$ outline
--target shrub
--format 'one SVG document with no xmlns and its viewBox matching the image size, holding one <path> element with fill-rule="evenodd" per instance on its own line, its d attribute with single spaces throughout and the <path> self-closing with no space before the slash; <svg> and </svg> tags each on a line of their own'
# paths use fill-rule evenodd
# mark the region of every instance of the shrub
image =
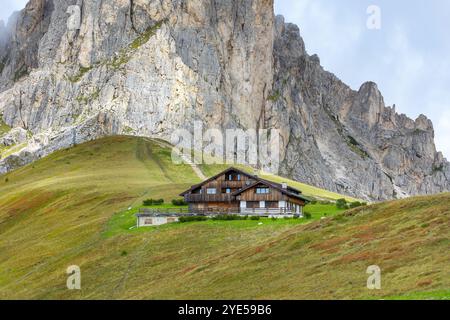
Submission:
<svg viewBox="0 0 450 320">
<path fill-rule="evenodd" d="M 179 218 L 179 222 L 184 223 L 190 222 L 194 222 L 207 221 L 208 219 L 207 217 L 203 216 L 183 216 Z"/>
<path fill-rule="evenodd" d="M 338 222 L 345 222 L 347 220 L 343 214 L 338 214 L 340 215 L 337 215 L 332 219 Z"/>
<path fill-rule="evenodd" d="M 349 207 L 352 208 L 356 208 L 358 207 L 365 206 L 368 204 L 366 203 L 362 203 L 358 201 L 350 203 Z"/>
<path fill-rule="evenodd" d="M 304 212 L 304 217 L 307 219 L 311 219 L 312 218 L 312 214 L 308 212 Z"/>
<path fill-rule="evenodd" d="M 153 205 L 153 199 L 148 199 L 143 201 L 143 206 L 149 206 Z"/>
<path fill-rule="evenodd" d="M 251 216 L 250 219 L 251 220 L 255 221 L 259 221 L 260 220 L 260 216 Z"/>
<path fill-rule="evenodd" d="M 146 199 L 148 200 L 144 200 L 143 203 L 144 207 L 145 206 L 162 205 L 164 202 L 164 200 L 162 199 L 156 199 L 158 200 L 152 199 Z"/>
<path fill-rule="evenodd" d="M 185 199 L 173 199 L 172 202 L 173 205 L 176 206 L 184 206 L 188 204 L 183 200 Z"/>
<path fill-rule="evenodd" d="M 332 202 L 324 200 L 320 201 L 319 200 L 319 204 L 324 205 L 328 205 L 332 204 Z"/>
<path fill-rule="evenodd" d="M 348 208 L 347 201 L 344 199 L 338 199 L 336 202 L 336 207 L 339 209 L 346 209 Z"/>
<path fill-rule="evenodd" d="M 354 202 L 350 203 L 349 207 L 352 208 L 356 208 L 361 206 L 361 203 L 357 201 L 358 202 Z"/>
</svg>

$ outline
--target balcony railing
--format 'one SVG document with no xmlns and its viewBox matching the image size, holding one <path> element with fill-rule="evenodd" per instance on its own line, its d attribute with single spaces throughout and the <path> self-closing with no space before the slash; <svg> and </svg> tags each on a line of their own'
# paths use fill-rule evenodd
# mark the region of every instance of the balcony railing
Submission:
<svg viewBox="0 0 450 320">
<path fill-rule="evenodd" d="M 226 202 L 233 201 L 234 197 L 230 194 L 217 194 L 213 195 L 207 194 L 188 194 L 186 195 L 185 196 L 185 201 L 188 202 L 192 203 L 201 202 Z"/>
<path fill-rule="evenodd" d="M 287 208 L 240 208 L 240 214 L 257 215 L 292 215 L 296 214 L 296 212 Z"/>
<path fill-rule="evenodd" d="M 212 216 L 222 214 L 229 214 L 255 216 L 265 216 L 288 215 L 293 215 L 298 214 L 293 211 L 289 209 L 285 208 L 230 208 L 216 207 L 191 209 L 184 207 L 179 207 L 177 208 L 159 208 L 155 209 L 147 208 L 142 208 L 138 211 L 140 215 L 171 215 L 180 216 L 199 215 Z"/>
<path fill-rule="evenodd" d="M 179 215 L 190 214 L 191 212 L 190 208 L 184 207 L 176 207 L 172 208 L 140 208 L 138 214 L 145 215 L 158 215 L 162 214 L 173 215 Z"/>
</svg>

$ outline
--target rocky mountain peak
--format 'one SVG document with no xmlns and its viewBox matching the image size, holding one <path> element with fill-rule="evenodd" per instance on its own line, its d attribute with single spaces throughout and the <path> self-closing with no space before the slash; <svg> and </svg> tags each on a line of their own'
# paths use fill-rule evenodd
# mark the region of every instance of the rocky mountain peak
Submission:
<svg viewBox="0 0 450 320">
<path fill-rule="evenodd" d="M 355 99 L 348 115 L 353 121 L 358 122 L 361 127 L 369 130 L 373 128 L 373 126 L 379 123 L 384 112 L 385 106 L 383 97 L 378 89 L 378 85 L 373 82 L 365 82 L 360 88 Z"/>
<path fill-rule="evenodd" d="M 63 0 L 59 1 L 33 0 L 7 24 L 4 40 L 0 44 L 0 120 L 13 129 L 0 137 L 7 155 L 0 160 L 0 174 L 9 171 L 63 148 L 107 135 L 121 134 L 156 137 L 168 140 L 174 130 L 182 128 L 193 131 L 194 121 L 203 121 L 204 128 L 279 129 L 282 141 L 282 175 L 335 191 L 371 200 L 389 199 L 408 195 L 436 193 L 450 189 L 450 165 L 435 148 L 431 121 L 422 116 L 415 121 L 386 106 L 376 84 L 367 81 L 357 92 L 322 67 L 318 55 L 308 55 L 298 26 L 286 22 L 282 16 L 274 17 L 272 0 L 209 1 L 205 0 L 131 1 L 118 0 L 102 1 Z M 80 23 L 80 29 L 71 29 L 67 26 L 75 17 Z M 68 7 L 78 5 L 80 16 L 68 13 Z"/>
<path fill-rule="evenodd" d="M 421 114 L 420 114 L 418 118 L 415 121 L 415 128 L 419 130 L 434 132 L 433 124 L 431 120 L 426 117 L 425 115 Z"/>
</svg>

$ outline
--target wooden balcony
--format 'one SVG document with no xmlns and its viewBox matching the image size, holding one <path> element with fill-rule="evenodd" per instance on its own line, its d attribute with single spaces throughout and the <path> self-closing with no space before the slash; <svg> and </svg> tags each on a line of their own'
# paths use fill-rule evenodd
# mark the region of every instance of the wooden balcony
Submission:
<svg viewBox="0 0 450 320">
<path fill-rule="evenodd" d="M 296 212 L 287 208 L 240 208 L 240 214 L 251 215 L 294 215 L 297 213 Z"/>
<path fill-rule="evenodd" d="M 185 195 L 185 201 L 190 203 L 207 202 L 228 202 L 233 201 L 236 199 L 230 194 L 217 194 L 213 195 L 205 194 L 189 194 Z"/>
<path fill-rule="evenodd" d="M 237 189 L 243 188 L 251 184 L 253 182 L 246 180 L 248 181 L 223 181 L 220 183 L 220 187 L 222 188 L 226 188 Z"/>
<path fill-rule="evenodd" d="M 221 214 L 225 214 L 247 216 L 259 216 L 264 217 L 271 216 L 302 215 L 302 213 L 296 213 L 295 211 L 285 208 L 232 208 L 216 207 L 191 209 L 183 207 L 178 207 L 176 208 L 160 208 L 156 209 L 148 208 L 141 208 L 139 211 L 138 216 L 183 216 L 198 215 L 213 216 Z"/>
</svg>

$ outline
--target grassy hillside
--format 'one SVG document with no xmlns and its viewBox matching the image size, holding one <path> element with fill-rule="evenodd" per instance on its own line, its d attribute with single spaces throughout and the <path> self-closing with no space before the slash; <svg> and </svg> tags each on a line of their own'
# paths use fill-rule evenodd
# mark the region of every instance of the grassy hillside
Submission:
<svg viewBox="0 0 450 320">
<path fill-rule="evenodd" d="M 0 136 L 1 136 L 9 132 L 12 129 L 9 126 L 5 124 L 0 114 Z"/>
<path fill-rule="evenodd" d="M 164 198 L 167 202 L 199 179 L 189 166 L 174 166 L 170 160 L 170 150 L 150 141 L 125 137 L 114 137 L 81 145 L 55 154 L 0 178 L 0 298 L 79 299 L 125 298 L 129 299 L 180 298 L 326 298 L 419 298 L 450 298 L 449 215 L 450 194 L 417 198 L 365 207 L 341 213 L 333 212 L 323 217 L 330 207 L 310 207 L 315 219 L 308 220 L 214 221 L 168 225 L 156 228 L 131 229 L 133 217 L 129 207 L 136 208 L 144 198 Z M 374 292 L 366 289 L 366 267 L 376 263 L 382 268 L 382 290 Z M 66 268 L 71 265 L 81 266 L 82 291 L 66 290 Z"/>
</svg>

